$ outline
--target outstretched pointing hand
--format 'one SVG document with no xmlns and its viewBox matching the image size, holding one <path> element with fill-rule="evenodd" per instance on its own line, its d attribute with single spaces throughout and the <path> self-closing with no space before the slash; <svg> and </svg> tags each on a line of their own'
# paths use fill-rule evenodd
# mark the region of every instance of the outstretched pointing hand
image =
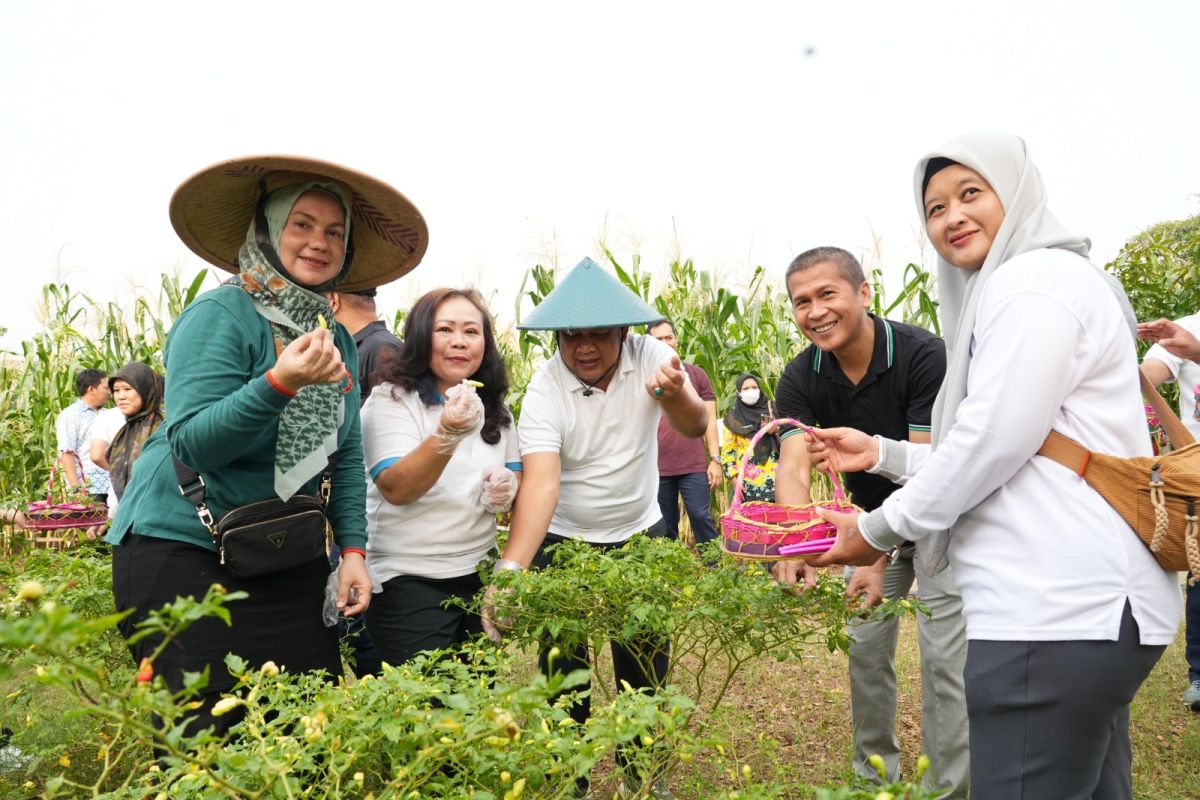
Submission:
<svg viewBox="0 0 1200 800">
<path fill-rule="evenodd" d="M 682 364 L 677 354 L 661 364 L 655 374 L 647 380 L 646 387 L 649 394 L 657 400 L 666 400 L 676 397 L 682 392 L 685 380 Z"/>
</svg>

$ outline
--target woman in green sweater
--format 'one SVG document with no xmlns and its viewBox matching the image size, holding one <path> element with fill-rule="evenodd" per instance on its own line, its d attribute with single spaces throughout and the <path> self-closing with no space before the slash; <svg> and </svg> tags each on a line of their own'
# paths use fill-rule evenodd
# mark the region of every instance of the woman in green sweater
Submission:
<svg viewBox="0 0 1200 800">
<path fill-rule="evenodd" d="M 202 171 L 180 186 L 171 202 L 171 219 L 179 236 L 196 254 L 235 274 L 224 285 L 201 296 L 177 319 L 166 344 L 168 420 L 148 439 L 106 540 L 113 544 L 113 585 L 117 609 L 134 611 L 121 625 L 127 637 L 146 613 L 181 595 L 203 596 L 213 582 L 250 596 L 231 605 L 232 626 L 215 619 L 200 620 L 158 656 L 152 667 L 174 691 L 183 686 L 183 673 L 211 669 L 195 727 L 228 728 L 238 715 L 211 716 L 210 706 L 235 683 L 222 662 L 231 651 L 256 666 L 271 660 L 289 671 L 341 672 L 336 627 L 325 627 L 322 610 L 330 563 L 323 556 L 296 567 L 252 578 L 234 576 L 225 566 L 196 508 L 181 494 L 172 456 L 201 475 L 206 483 L 206 503 L 216 519 L 235 507 L 271 498 L 317 493 L 319 476 L 333 458 L 332 492 L 325 512 L 343 556 L 337 579 L 336 606 L 343 614 L 360 614 L 369 602 L 372 588 L 365 564 L 365 485 L 358 407 L 356 350 L 351 335 L 336 323 L 325 292 L 362 290 L 396 279 L 418 265 L 427 244 L 427 228 L 417 209 L 389 185 L 336 165 L 292 157 L 258 157 L 221 163 Z M 150 637 L 130 646 L 135 663 L 152 654 L 159 644 Z"/>
</svg>

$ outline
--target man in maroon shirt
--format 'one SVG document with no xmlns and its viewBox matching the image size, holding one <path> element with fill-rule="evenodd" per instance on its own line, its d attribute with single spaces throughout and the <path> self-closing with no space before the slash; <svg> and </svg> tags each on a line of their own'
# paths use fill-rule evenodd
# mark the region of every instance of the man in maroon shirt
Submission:
<svg viewBox="0 0 1200 800">
<path fill-rule="evenodd" d="M 658 431 L 659 504 L 662 514 L 661 528 L 652 532 L 671 538 L 678 538 L 679 500 L 681 494 L 697 545 L 716 539 L 717 534 L 710 511 L 711 493 L 722 485 L 723 473 L 720 464 L 720 448 L 717 433 L 716 398 L 710 379 L 702 369 L 684 362 L 684 367 L 694 388 L 706 407 L 708 420 L 706 432 L 703 439 L 689 439 L 676 432 L 664 417 L 660 421 Z M 664 319 L 648 326 L 649 334 L 678 352 L 678 343 L 672 321 Z"/>
</svg>

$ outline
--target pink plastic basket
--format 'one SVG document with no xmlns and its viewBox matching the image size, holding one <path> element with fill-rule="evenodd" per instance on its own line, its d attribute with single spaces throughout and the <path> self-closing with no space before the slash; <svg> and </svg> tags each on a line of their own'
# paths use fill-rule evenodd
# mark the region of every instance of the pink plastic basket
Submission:
<svg viewBox="0 0 1200 800">
<path fill-rule="evenodd" d="M 779 418 L 764 425 L 755 435 L 747 447 L 736 479 L 732 504 L 720 521 L 722 533 L 722 550 L 735 557 L 753 560 L 786 560 L 807 558 L 825 550 L 798 555 L 780 555 L 780 547 L 835 537 L 836 531 L 834 526 L 822 520 L 815 510 L 819 507 L 844 512 L 862 510 L 849 502 L 845 495 L 838 474 L 830 473 L 834 496 L 833 500 L 797 506 L 752 501 L 743 504 L 743 478 L 755 448 L 761 438 L 784 424 L 793 425 L 807 431 L 812 429 L 795 419 Z"/>
</svg>

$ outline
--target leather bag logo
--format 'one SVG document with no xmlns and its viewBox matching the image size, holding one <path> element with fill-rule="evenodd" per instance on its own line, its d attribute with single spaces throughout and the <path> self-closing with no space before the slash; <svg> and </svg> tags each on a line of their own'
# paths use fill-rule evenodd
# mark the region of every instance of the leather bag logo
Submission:
<svg viewBox="0 0 1200 800">
<path fill-rule="evenodd" d="M 287 533 L 285 530 L 269 534 L 267 537 L 270 542 L 275 545 L 277 549 L 282 549 Z"/>
</svg>

